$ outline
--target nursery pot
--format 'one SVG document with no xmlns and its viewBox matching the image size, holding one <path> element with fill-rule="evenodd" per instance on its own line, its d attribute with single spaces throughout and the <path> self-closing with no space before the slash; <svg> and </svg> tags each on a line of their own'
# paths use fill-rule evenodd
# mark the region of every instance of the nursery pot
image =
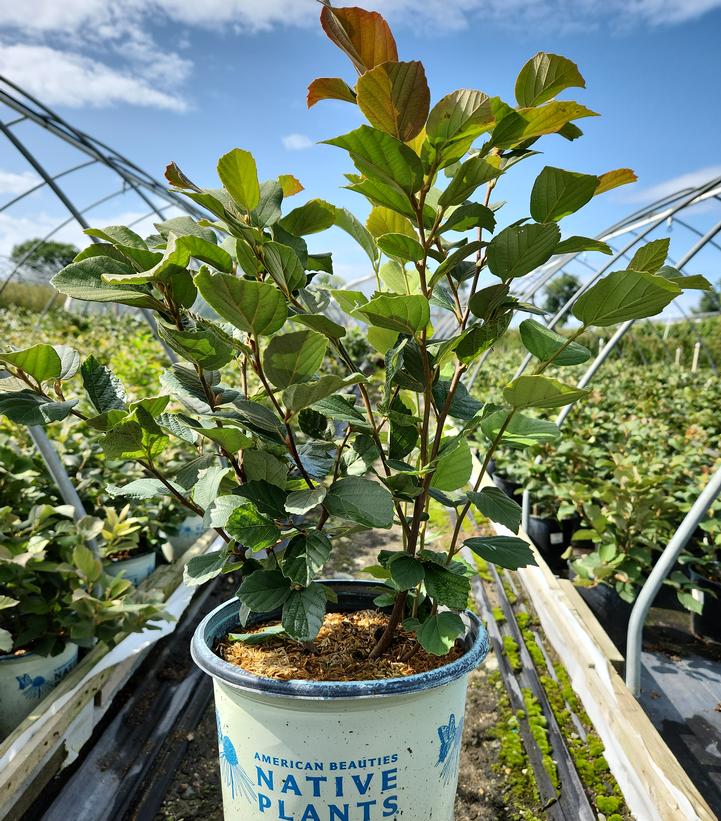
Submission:
<svg viewBox="0 0 721 821">
<path fill-rule="evenodd" d="M 11 733 L 22 721 L 52 690 L 68 673 L 77 664 L 78 646 L 69 642 L 59 655 L 45 657 L 31 652 L 23 655 L 0 655 L 0 739 Z"/>
<path fill-rule="evenodd" d="M 615 646 L 623 655 L 626 651 L 626 640 L 631 612 L 634 605 L 621 599 L 615 588 L 607 584 L 601 583 L 593 587 L 576 586 L 576 590 L 585 602 Z M 576 575 L 569 562 L 569 578 L 573 579 Z"/>
<path fill-rule="evenodd" d="M 183 521 L 177 528 L 177 532 L 173 535 L 168 537 L 168 540 L 176 551 L 181 552 L 188 549 L 204 534 L 207 529 L 204 524 L 201 516 L 194 515 L 186 517 Z"/>
<path fill-rule="evenodd" d="M 153 572 L 156 566 L 156 554 L 153 552 L 136 555 L 125 559 L 114 561 L 110 561 L 105 564 L 105 569 L 108 574 L 114 576 L 121 574 L 136 587 Z"/>
<path fill-rule="evenodd" d="M 492 479 L 495 485 L 501 490 L 510 498 L 520 503 L 520 496 L 522 489 L 522 485 L 514 480 L 506 478 L 501 473 L 495 472 L 492 475 Z"/>
<path fill-rule="evenodd" d="M 559 522 L 555 517 L 548 517 L 530 516 L 528 524 L 528 535 L 540 552 L 547 560 L 552 568 L 557 569 L 563 566 L 562 556 L 570 546 L 573 535 L 580 525 L 580 518 L 577 513 Z"/>
<path fill-rule="evenodd" d="M 201 622 L 193 637 L 191 651 L 195 663 L 213 678 L 225 819 L 236 821 L 406 821 L 453 821 L 468 674 L 484 660 L 488 647 L 487 633 L 474 613 L 466 612 L 465 656 L 430 672 L 392 679 L 342 682 L 284 681 L 255 676 L 221 659 L 212 651 L 218 639 L 238 627 L 238 601 L 234 599 L 218 607 Z M 326 580 L 339 597 L 332 609 L 343 613 L 372 608 L 378 588 L 377 582 Z M 254 622 L 273 620 L 279 613 Z"/>
<path fill-rule="evenodd" d="M 716 593 L 715 597 L 699 589 L 694 590 L 693 595 L 699 599 L 704 606 L 701 614 L 691 612 L 691 626 L 693 634 L 703 639 L 708 639 L 721 643 L 721 583 L 701 575 L 691 569 L 690 576 L 693 583 Z"/>
</svg>

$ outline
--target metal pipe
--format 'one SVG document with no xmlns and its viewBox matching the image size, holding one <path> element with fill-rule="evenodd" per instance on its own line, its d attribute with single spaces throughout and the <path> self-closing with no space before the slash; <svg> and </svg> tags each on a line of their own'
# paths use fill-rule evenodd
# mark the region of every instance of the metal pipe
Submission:
<svg viewBox="0 0 721 821">
<path fill-rule="evenodd" d="M 661 586 L 677 559 L 712 504 L 721 494 L 721 466 L 716 471 L 708 482 L 661 555 L 641 590 L 632 609 L 627 635 L 625 675 L 626 684 L 636 698 L 640 695 L 641 681 L 641 666 L 642 632 L 647 613 Z"/>
</svg>

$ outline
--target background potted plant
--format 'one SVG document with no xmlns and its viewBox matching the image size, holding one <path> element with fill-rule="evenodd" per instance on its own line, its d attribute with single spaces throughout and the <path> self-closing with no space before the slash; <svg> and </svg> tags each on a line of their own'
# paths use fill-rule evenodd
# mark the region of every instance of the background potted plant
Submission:
<svg viewBox="0 0 721 821">
<path fill-rule="evenodd" d="M 152 600 L 130 597 L 131 582 L 105 575 L 102 563 L 84 543 L 86 531 L 72 521 L 73 509 L 68 506 L 36 505 L 22 522 L 7 506 L 0 511 L 2 542 L 0 549 L 0 653 L 0 736 L 6 736 L 58 684 L 77 663 L 79 648 L 90 648 L 97 639 L 111 644 L 118 634 L 142 629 L 148 620 L 162 616 L 163 612 Z"/>
<path fill-rule="evenodd" d="M 101 539 L 100 554 L 104 560 L 105 572 L 113 576 L 121 574 L 135 586 L 139 584 L 152 573 L 156 565 L 156 552 L 140 542 L 143 530 L 147 525 L 147 518 L 130 516 L 130 506 L 126 505 L 119 511 L 112 507 L 106 507 L 102 509 L 103 518 L 89 517 L 80 523 L 87 538 Z"/>
<path fill-rule="evenodd" d="M 305 819 L 334 815 L 452 819 L 468 673 L 487 653 L 486 632 L 466 606 L 473 572 L 459 556 L 462 547 L 506 568 L 533 563 L 532 552 L 521 538 L 468 535 L 463 526 L 471 507 L 517 532 L 521 507 L 480 481 L 497 446 L 525 447 L 548 439 L 549 423 L 526 412 L 567 406 L 587 393 L 544 372 L 584 361 L 589 352 L 575 341 L 587 328 L 657 314 L 687 287 L 706 287 L 705 279 L 684 277 L 655 258 L 600 279 L 573 306 L 577 327 L 562 336 L 529 319 L 522 340 L 534 358 L 533 370 L 504 386 L 499 402 L 474 400 L 461 382 L 469 366 L 503 337 L 516 313 L 538 313 L 513 295 L 514 282 L 556 255 L 576 250 L 611 251 L 602 243 L 582 237 L 562 238 L 558 222 L 599 194 L 635 178 L 626 168 L 596 176 L 544 167 L 532 187 L 529 218 L 496 230 L 497 213 L 489 205 L 492 191 L 544 135 L 581 136 L 574 121 L 594 113 L 577 103 L 554 99 L 566 89 L 585 85 L 576 65 L 557 55 L 539 53 L 523 67 L 516 83 L 516 107 L 480 91 L 460 89 L 431 104 L 422 64 L 400 61 L 392 33 L 378 13 L 324 5 L 320 20 L 327 35 L 350 59 L 359 76 L 354 88 L 341 78 L 320 78 L 310 84 L 308 104 L 330 97 L 356 105 L 369 123 L 326 142 L 346 152 L 355 167 L 347 186 L 372 204 L 366 226 L 346 210 L 315 199 L 284 213 L 282 205 L 302 187 L 290 174 L 260 183 L 252 155 L 235 148 L 217 162 L 222 188 L 201 189 L 172 162 L 165 173 L 171 185 L 213 215 L 199 222 L 184 216 L 157 225 L 157 234 L 144 239 L 125 226 L 90 230 L 97 241 L 54 278 L 56 289 L 73 298 L 143 307 L 155 313 L 160 338 L 183 360 L 160 375 L 162 393 L 129 401 L 109 368 L 88 356 L 76 375 L 66 368 L 67 353 L 46 343 L 1 355 L 11 376 L 0 409 L 12 419 L 38 425 L 70 416 L 101 432 L 107 458 L 135 460 L 148 475 L 120 490 L 135 497 L 168 495 L 217 530 L 224 544 L 220 551 L 190 560 L 186 574 L 198 584 L 226 571 L 241 575 L 238 597 L 207 616 L 193 638 L 193 657 L 214 679 L 226 817 L 247 820 L 274 814 Z M 399 545 L 378 555 L 377 582 L 325 582 L 319 579 L 337 536 L 396 527 Z M 357 239 L 378 279 L 373 295 L 327 286 L 333 262 L 305 239 L 335 225 Z M 384 356 L 384 373 L 366 377 L 344 346 L 345 329 L 324 314 L 332 299 L 353 321 L 367 324 L 369 343 Z M 255 673 L 229 659 L 247 659 L 246 649 L 299 660 Z M 426 525 L 435 504 L 455 513 L 453 533 L 440 544 Z M 195 444 L 195 457 L 180 468 L 165 464 L 165 453 L 172 438 Z M 482 472 L 467 490 L 472 468 L 468 439 L 476 430 L 487 443 Z M 435 337 L 430 308 L 454 319 L 454 331 Z M 355 629 L 355 641 L 333 642 L 334 634 Z M 83 400 L 67 398 L 80 381 Z"/>
</svg>

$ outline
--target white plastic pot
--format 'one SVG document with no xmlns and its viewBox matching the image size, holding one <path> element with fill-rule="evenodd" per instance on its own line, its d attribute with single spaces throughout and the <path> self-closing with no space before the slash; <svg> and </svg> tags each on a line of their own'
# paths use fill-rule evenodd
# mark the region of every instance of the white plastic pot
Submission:
<svg viewBox="0 0 721 821">
<path fill-rule="evenodd" d="M 205 532 L 207 528 L 203 523 L 203 517 L 195 515 L 184 518 L 182 523 L 178 526 L 176 533 L 167 539 L 176 551 L 181 552 L 190 548 Z"/>
<path fill-rule="evenodd" d="M 114 576 L 121 574 L 134 585 L 137 586 L 153 572 L 156 566 L 156 554 L 152 552 L 142 554 L 117 561 L 110 561 L 105 564 L 105 569 L 108 574 Z"/>
<path fill-rule="evenodd" d="M 9 735 L 22 721 L 52 690 L 70 671 L 77 664 L 78 654 L 78 646 L 69 642 L 60 654 L 46 657 L 31 653 L 20 656 L 8 655 L 0 656 L 0 738 Z"/>
<path fill-rule="evenodd" d="M 238 600 L 233 600 L 212 611 L 196 629 L 191 648 L 194 661 L 214 679 L 214 686 L 225 820 L 240 821 L 453 821 L 468 674 L 482 662 L 488 650 L 488 635 L 476 616 L 467 611 L 466 655 L 433 671 L 404 678 L 347 682 L 282 681 L 254 676 L 218 657 L 213 651 L 217 640 L 238 627 Z M 346 612 L 373 607 L 372 600 L 377 594 L 377 582 L 330 581 L 340 600 L 332 608 Z"/>
</svg>

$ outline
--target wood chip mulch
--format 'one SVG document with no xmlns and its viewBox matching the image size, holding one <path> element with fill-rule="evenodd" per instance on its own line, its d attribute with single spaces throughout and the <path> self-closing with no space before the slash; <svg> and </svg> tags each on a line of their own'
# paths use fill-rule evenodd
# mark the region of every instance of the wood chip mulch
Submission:
<svg viewBox="0 0 721 821">
<path fill-rule="evenodd" d="M 389 620 L 387 615 L 374 609 L 350 613 L 327 613 L 318 636 L 313 643 L 313 651 L 286 637 L 274 637 L 253 645 L 241 642 L 222 641 L 216 651 L 222 658 L 255 675 L 282 680 L 359 681 L 403 677 L 432 670 L 450 663 L 464 654 L 463 648 L 453 648 L 448 655 L 440 657 L 428 653 L 421 648 L 413 634 L 399 628 L 391 648 L 380 658 L 371 661 L 368 657 Z M 261 630 L 269 625 L 257 628 Z"/>
</svg>

